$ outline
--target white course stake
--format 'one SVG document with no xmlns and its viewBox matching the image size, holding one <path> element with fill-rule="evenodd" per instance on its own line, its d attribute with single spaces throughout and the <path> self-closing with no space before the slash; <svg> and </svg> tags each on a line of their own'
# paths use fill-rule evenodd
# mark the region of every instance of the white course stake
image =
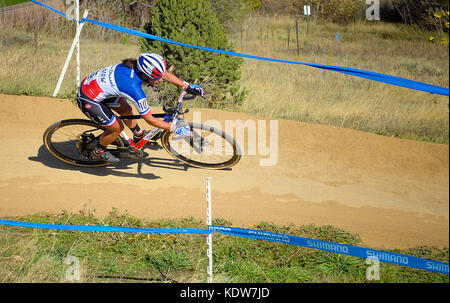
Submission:
<svg viewBox="0 0 450 303">
<path fill-rule="evenodd" d="M 77 71 L 76 80 L 77 90 L 78 90 L 80 83 L 80 39 L 78 39 L 77 42 L 77 57 L 76 55 Z M 80 26 L 79 20 L 80 22 L 80 0 L 76 0 L 76 15 L 77 25 L 76 29 L 78 33 L 78 31 Z"/>
<path fill-rule="evenodd" d="M 213 265 L 212 244 L 212 233 L 207 236 L 207 255 L 208 259 L 207 278 L 207 282 L 212 284 L 213 280 Z M 206 180 L 206 198 L 207 202 L 206 217 L 206 222 L 208 226 L 208 227 L 212 225 L 212 221 L 211 200 L 211 178 L 208 177 Z"/>
<path fill-rule="evenodd" d="M 74 49 L 78 42 L 80 37 L 81 31 L 85 23 L 83 22 L 78 26 L 75 37 L 72 44 L 65 62 L 60 75 L 57 85 L 53 94 L 53 97 L 56 97 L 58 94 L 62 83 L 69 64 L 70 60 L 72 57 Z M 83 18 L 86 18 L 88 14 L 88 10 L 84 10 Z M 77 86 L 79 85 L 78 83 Z"/>
</svg>

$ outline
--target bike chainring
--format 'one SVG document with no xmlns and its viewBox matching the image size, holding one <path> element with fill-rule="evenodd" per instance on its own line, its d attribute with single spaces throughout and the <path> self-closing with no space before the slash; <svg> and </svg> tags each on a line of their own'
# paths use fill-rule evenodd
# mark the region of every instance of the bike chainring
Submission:
<svg viewBox="0 0 450 303">
<path fill-rule="evenodd" d="M 96 137 L 91 133 L 83 133 L 79 135 L 78 142 L 76 143 L 76 147 L 81 157 L 82 157 L 89 160 L 91 152 L 95 147 L 95 141 Z"/>
<path fill-rule="evenodd" d="M 76 148 L 78 149 L 80 156 L 86 159 L 91 159 L 91 151 L 95 148 L 96 142 L 96 137 L 91 133 L 81 133 L 76 144 Z M 121 158 L 134 159 L 139 159 L 143 158 L 144 154 L 141 150 L 128 147 L 120 147 L 116 150 L 110 150 L 111 153 L 116 156 Z"/>
<path fill-rule="evenodd" d="M 131 148 L 129 148 L 125 151 L 120 151 L 120 156 L 121 158 L 134 159 L 139 159 L 143 158 L 144 154 L 142 150 Z"/>
</svg>

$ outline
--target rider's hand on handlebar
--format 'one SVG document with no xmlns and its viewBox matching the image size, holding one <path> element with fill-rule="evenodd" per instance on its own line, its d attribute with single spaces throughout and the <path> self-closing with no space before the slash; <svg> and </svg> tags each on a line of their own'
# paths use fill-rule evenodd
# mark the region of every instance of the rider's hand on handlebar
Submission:
<svg viewBox="0 0 450 303">
<path fill-rule="evenodd" d="M 204 96 L 204 91 L 202 87 L 200 85 L 196 84 L 190 84 L 186 82 L 184 82 L 183 89 L 188 93 L 193 95 L 197 95 Z"/>
<path fill-rule="evenodd" d="M 182 127 L 181 127 L 175 130 L 175 133 L 181 136 L 191 136 L 192 134 L 192 133 L 188 126 L 184 126 Z"/>
</svg>

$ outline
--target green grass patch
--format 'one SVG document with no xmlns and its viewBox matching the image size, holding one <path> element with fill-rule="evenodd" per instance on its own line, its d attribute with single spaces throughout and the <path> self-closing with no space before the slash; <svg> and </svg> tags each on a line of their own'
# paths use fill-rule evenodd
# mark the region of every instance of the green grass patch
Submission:
<svg viewBox="0 0 450 303">
<path fill-rule="evenodd" d="M 205 282 L 207 264 L 205 235 L 78 232 L 34 229 L 6 226 L 0 226 L 0 282 L 68 282 L 67 277 L 71 264 L 66 264 L 68 257 L 76 257 L 79 263 L 81 282 Z M 234 283 L 348 283 L 371 283 L 375 282 L 388 283 L 449 283 L 449 276 L 441 274 L 384 263 L 380 263 L 380 281 L 367 281 L 366 276 L 367 265 L 364 259 L 325 252 L 301 247 L 251 239 L 214 234 L 213 240 L 214 272 L 215 282 Z M 160 220 L 148 222 L 114 210 L 105 218 L 97 218 L 88 214 L 71 214 L 64 212 L 58 215 L 34 215 L 11 219 L 20 221 L 59 224 L 119 226 L 143 228 L 205 228 L 204 223 L 193 218 L 187 218 L 175 220 Z M 331 226 L 278 226 L 264 222 L 249 228 L 355 245 L 361 245 L 359 236 Z M 448 262 L 449 255 L 448 248 L 424 247 L 390 250 L 397 253 Z M 230 226 L 232 223 L 222 219 L 215 219 L 213 224 Z"/>
<path fill-rule="evenodd" d="M 14 5 L 26 2 L 30 2 L 27 0 L 2 0 L 1 2 L 0 0 L 0 5 L 3 6 L 7 7 L 8 6 Z"/>
</svg>

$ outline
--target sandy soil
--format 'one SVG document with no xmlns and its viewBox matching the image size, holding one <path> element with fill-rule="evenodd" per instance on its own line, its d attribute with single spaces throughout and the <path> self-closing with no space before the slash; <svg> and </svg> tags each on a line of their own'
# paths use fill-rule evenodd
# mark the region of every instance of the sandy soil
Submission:
<svg viewBox="0 0 450 303">
<path fill-rule="evenodd" d="M 43 146 L 42 135 L 46 128 L 58 120 L 85 117 L 69 101 L 55 98 L 0 95 L 1 146 L 0 179 L 0 218 L 37 213 L 59 213 L 63 210 L 74 213 L 91 210 L 99 217 L 105 216 L 114 208 L 145 219 L 170 218 L 192 216 L 205 219 L 205 179 L 212 177 L 213 216 L 227 219 L 239 227 L 249 227 L 262 221 L 283 225 L 292 224 L 332 225 L 360 235 L 366 248 L 402 248 L 420 245 L 449 246 L 449 146 L 397 139 L 336 127 L 316 125 L 278 119 L 278 158 L 275 166 L 261 166 L 260 162 L 269 156 L 249 155 L 252 145 L 248 146 L 246 137 L 240 142 L 244 147 L 244 158 L 231 170 L 213 171 L 186 167 L 172 158 L 162 149 L 146 147 L 147 158 L 139 161 L 127 160 L 106 168 L 80 168 L 71 166 L 54 159 Z M 212 110 L 190 110 L 201 116 L 203 123 L 215 118 L 224 127 L 226 120 L 253 121 L 258 126 L 258 119 L 244 114 Z M 268 118 L 264 123 L 270 131 Z M 186 120 L 193 118 L 191 113 Z"/>
</svg>

